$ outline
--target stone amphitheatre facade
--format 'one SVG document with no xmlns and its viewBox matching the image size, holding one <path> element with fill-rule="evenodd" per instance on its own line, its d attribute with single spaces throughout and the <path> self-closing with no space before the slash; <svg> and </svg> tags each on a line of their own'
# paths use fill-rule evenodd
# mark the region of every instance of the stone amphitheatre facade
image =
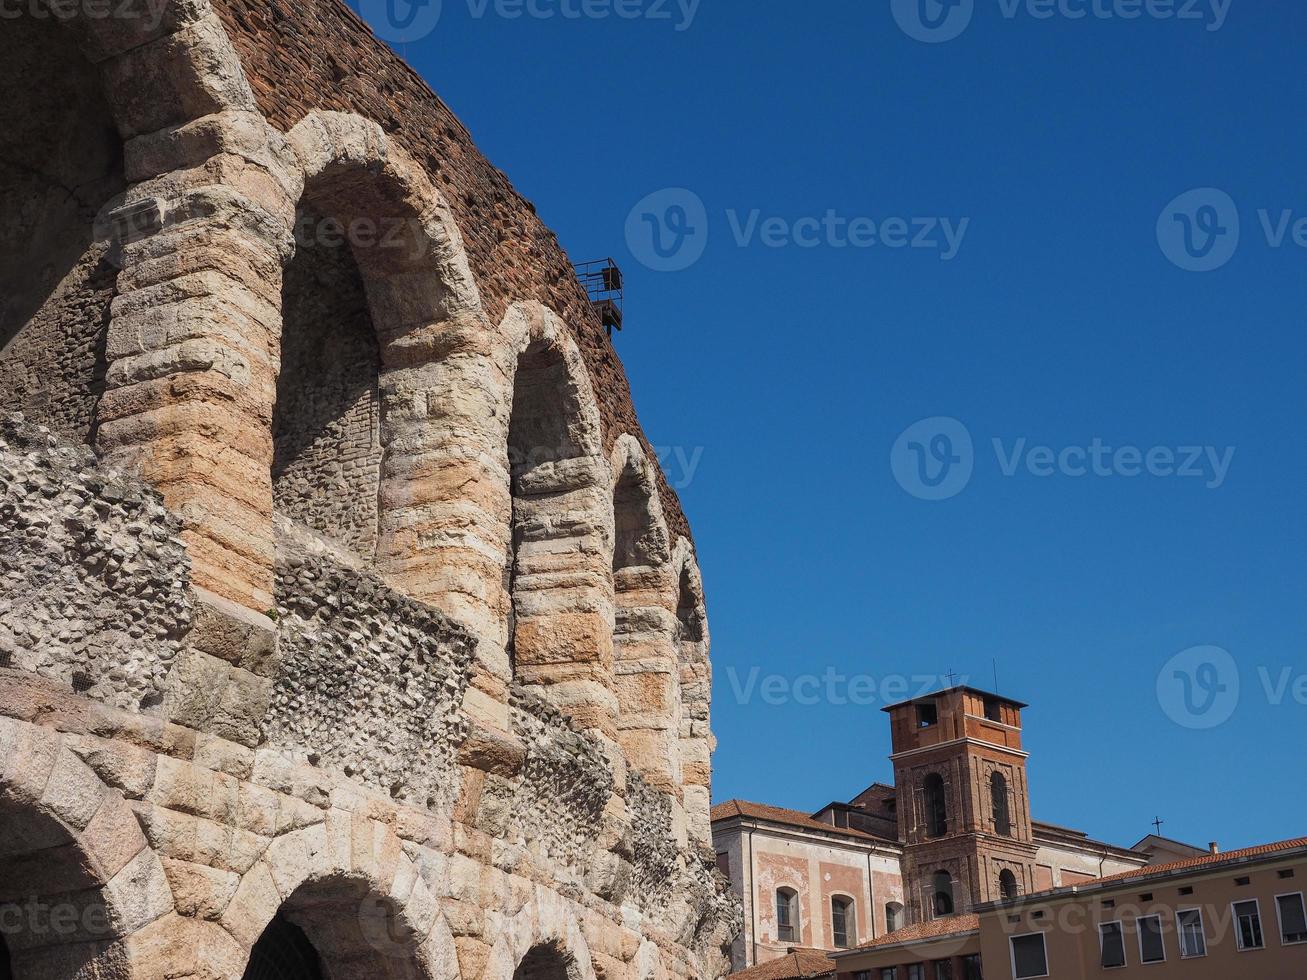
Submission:
<svg viewBox="0 0 1307 980">
<path fill-rule="evenodd" d="M 635 419 L 624 374 L 556 241 L 430 90 L 337 0 L 110 0 L 53 6 L 34 0 L 0 20 L 7 88 L 0 113 L 0 978 L 212 979 L 651 980 L 716 976 L 739 916 L 709 851 L 709 643 L 700 577 L 687 524 Z"/>
</svg>

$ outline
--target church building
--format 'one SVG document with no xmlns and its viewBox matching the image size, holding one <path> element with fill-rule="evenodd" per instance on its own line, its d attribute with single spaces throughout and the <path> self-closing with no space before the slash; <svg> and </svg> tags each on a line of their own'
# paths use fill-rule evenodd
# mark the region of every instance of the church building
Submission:
<svg viewBox="0 0 1307 980">
<path fill-rule="evenodd" d="M 1152 864 L 1198 856 L 1208 852 L 1152 835 L 1129 849 L 1094 840 L 1084 833 L 1033 819 L 1022 731 L 1022 702 L 968 686 L 958 686 L 887 707 L 892 733 L 893 785 L 874 783 L 848 802 L 834 802 L 812 814 L 733 799 L 712 808 L 712 830 L 717 862 L 744 903 L 744 928 L 730 951 L 734 971 L 774 963 L 765 972 L 776 979 L 825 975 L 816 966 L 796 974 L 777 960 L 801 961 L 808 951 L 841 951 L 863 946 L 897 930 L 961 916 L 983 905 L 1136 871 Z"/>
</svg>

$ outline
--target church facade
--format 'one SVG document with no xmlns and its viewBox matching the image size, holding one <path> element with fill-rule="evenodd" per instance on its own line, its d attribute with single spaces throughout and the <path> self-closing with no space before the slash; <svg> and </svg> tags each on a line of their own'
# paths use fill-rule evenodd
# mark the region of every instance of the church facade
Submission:
<svg viewBox="0 0 1307 980">
<path fill-rule="evenodd" d="M 887 707 L 892 739 L 893 785 L 875 783 L 848 802 L 834 802 L 812 814 L 741 801 L 720 803 L 712 809 L 713 840 L 718 866 L 744 903 L 744 928 L 730 949 L 735 971 L 785 959 L 796 949 L 831 951 L 854 949 L 911 926 L 950 922 L 980 906 L 1050 889 L 1076 886 L 1146 867 L 1160 859 L 1205 853 L 1159 837 L 1147 838 L 1133 848 L 1114 847 L 1077 831 L 1034 820 L 1022 733 L 1022 702 L 963 685 Z"/>
</svg>

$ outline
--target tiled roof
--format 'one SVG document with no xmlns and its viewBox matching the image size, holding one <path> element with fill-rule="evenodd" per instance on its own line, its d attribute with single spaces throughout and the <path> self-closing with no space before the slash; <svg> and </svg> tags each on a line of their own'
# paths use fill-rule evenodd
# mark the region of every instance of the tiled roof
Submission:
<svg viewBox="0 0 1307 980">
<path fill-rule="evenodd" d="M 833 976 L 837 969 L 835 964 L 824 952 L 813 949 L 795 947 L 787 955 L 779 959 L 767 962 L 730 975 L 730 980 L 808 980 L 812 978 Z"/>
<path fill-rule="evenodd" d="M 737 817 L 745 817 L 764 820 L 814 830 L 846 836 L 868 841 L 884 842 L 888 839 L 849 828 L 839 827 L 813 819 L 810 815 L 799 811 L 739 800 L 731 800 L 711 807 L 711 820 L 715 821 Z"/>
<path fill-rule="evenodd" d="M 946 917 L 922 923 L 910 925 L 882 936 L 868 943 L 858 946 L 857 950 L 868 950 L 901 944 L 936 940 L 942 938 L 965 935 L 979 930 L 979 915 L 965 914 Z"/>
<path fill-rule="evenodd" d="M 1249 859 L 1307 847 L 1307 838 L 1299 838 L 1218 854 L 1207 854 L 1165 864 L 1148 866 L 1095 880 L 1089 884 L 1095 885 L 1163 874 L 1175 873 Z"/>
</svg>

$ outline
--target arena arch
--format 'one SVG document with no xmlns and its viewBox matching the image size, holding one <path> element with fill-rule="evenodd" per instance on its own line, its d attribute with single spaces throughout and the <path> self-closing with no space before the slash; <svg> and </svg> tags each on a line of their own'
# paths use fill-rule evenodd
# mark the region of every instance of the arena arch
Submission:
<svg viewBox="0 0 1307 980">
<path fill-rule="evenodd" d="M 677 539 L 673 549 L 672 568 L 676 570 L 677 594 L 676 611 L 677 627 L 676 642 L 679 673 L 679 730 L 680 780 L 689 833 L 693 839 L 706 843 L 711 840 L 711 757 L 715 746 L 710 727 L 712 671 L 709 657 L 710 639 L 702 577 L 691 543 L 684 537 Z"/>
<path fill-rule="evenodd" d="M 131 809 L 120 793 L 108 787 L 65 746 L 58 732 L 0 718 L 0 758 L 5 759 L 0 790 L 0 909 L 9 969 L 14 980 L 61 980 L 74 976 L 92 976 L 115 980 L 131 980 L 139 973 L 133 939 L 143 929 L 173 910 L 170 888 L 158 858 L 149 847 Z"/>
<path fill-rule="evenodd" d="M 511 307 L 501 330 L 507 344 L 504 372 L 509 390 L 505 445 L 510 494 L 504 587 L 509 603 L 509 662 L 512 675 L 522 683 L 538 687 L 584 727 L 611 733 L 615 706 L 611 688 L 611 599 L 606 555 L 611 526 L 598 406 L 581 354 L 561 320 L 538 303 Z"/>
<path fill-rule="evenodd" d="M 421 469 L 429 447 L 417 443 L 416 427 L 427 420 L 442 384 L 442 362 L 449 351 L 451 323 L 479 311 L 480 303 L 454 224 L 440 196 L 421 169 L 373 122 L 345 113 L 314 113 L 300 122 L 287 137 L 303 169 L 303 193 L 296 205 L 293 253 L 282 278 L 280 363 L 273 420 L 273 498 L 276 511 L 365 561 L 412 580 L 398 564 L 414 553 L 414 523 L 441 520 L 441 505 L 457 506 Z"/>
<path fill-rule="evenodd" d="M 658 789 L 677 795 L 681 779 L 680 751 L 681 715 L 680 664 L 675 641 L 680 631 L 676 578 L 672 565 L 671 544 L 658 493 L 656 464 L 647 458 L 640 442 L 629 434 L 619 437 L 612 453 L 612 502 L 615 529 L 611 561 L 615 610 L 613 641 L 619 712 L 619 740 L 630 764 Z"/>
<path fill-rule="evenodd" d="M 90 442 L 96 402 L 103 390 L 107 368 L 106 344 L 111 302 L 116 292 L 117 274 L 102 213 L 126 190 L 122 141 L 96 67 L 82 53 L 75 34 L 54 17 L 8 16 L 0 36 L 0 64 L 4 65 L 6 97 L 0 101 L 0 397 L 6 410 L 19 411 L 73 440 Z"/>
</svg>

